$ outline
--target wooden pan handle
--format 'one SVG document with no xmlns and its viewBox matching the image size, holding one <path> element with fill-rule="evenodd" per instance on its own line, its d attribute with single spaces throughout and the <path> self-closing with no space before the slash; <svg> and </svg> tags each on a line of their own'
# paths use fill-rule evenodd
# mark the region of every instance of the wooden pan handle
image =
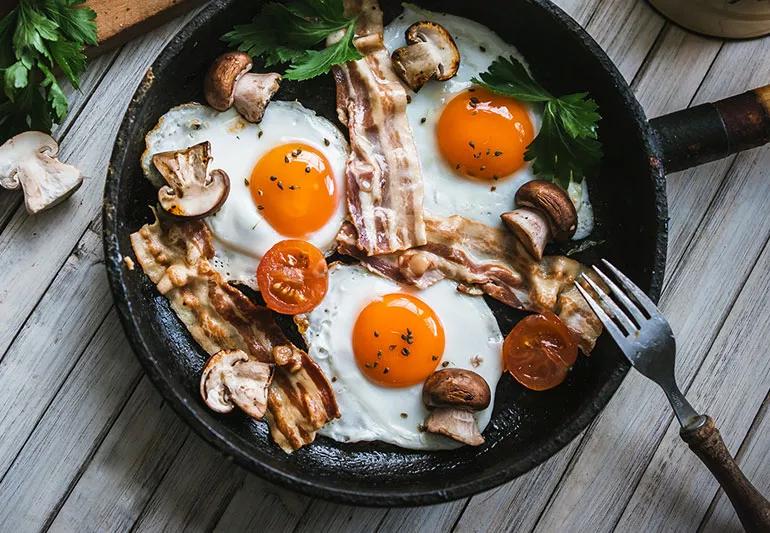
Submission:
<svg viewBox="0 0 770 533">
<path fill-rule="evenodd" d="M 663 157 L 663 166 L 667 172 L 674 172 L 726 157 L 731 154 L 759 146 L 770 142 L 770 84 L 742 94 L 711 103 L 704 104 L 652 119 L 650 123 L 656 133 L 659 147 Z"/>
<path fill-rule="evenodd" d="M 729 452 L 712 418 L 703 414 L 696 423 L 687 428 L 682 428 L 680 435 L 693 451 L 709 469 L 720 484 L 730 500 L 744 528 L 749 532 L 758 531 L 770 531 L 770 504 L 745 476 Z"/>
</svg>

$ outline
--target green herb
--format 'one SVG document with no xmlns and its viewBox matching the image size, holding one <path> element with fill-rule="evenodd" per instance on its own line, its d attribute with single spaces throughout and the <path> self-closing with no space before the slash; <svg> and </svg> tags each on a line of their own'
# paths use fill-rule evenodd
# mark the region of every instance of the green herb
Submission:
<svg viewBox="0 0 770 533">
<path fill-rule="evenodd" d="M 344 17 L 343 0 L 294 0 L 284 4 L 273 2 L 266 4 L 258 15 L 250 23 L 237 26 L 222 37 L 229 45 L 247 53 L 253 57 L 263 57 L 266 66 L 289 63 L 290 65 L 284 76 L 291 80 L 306 80 L 328 72 L 332 66 L 361 58 L 353 43 L 357 18 Z M 338 41 L 322 49 L 314 49 L 325 44 L 327 37 L 338 32 L 343 35 Z"/>
<path fill-rule="evenodd" d="M 556 98 L 532 78 L 521 63 L 513 58 L 507 59 L 500 57 L 489 68 L 488 72 L 481 74 L 474 82 L 496 93 L 527 102 L 545 104 L 541 131 L 528 147 L 525 156 L 526 161 L 534 160 L 533 167 L 535 174 L 558 183 L 566 189 L 571 181 L 580 181 L 583 177 L 597 173 L 602 154 L 602 147 L 597 137 L 597 124 L 600 119 L 597 103 L 585 93 L 576 93 Z"/>
<path fill-rule="evenodd" d="M 0 73 L 3 89 L 0 93 L 0 142 L 22 131 L 34 129 L 50 132 L 53 123 L 61 122 L 68 110 L 67 100 L 53 72 L 57 69 L 78 89 L 78 77 L 85 70 L 86 58 L 83 52 L 84 45 L 97 45 L 95 14 L 91 9 L 82 6 L 82 0 L 21 0 L 18 5 L 0 21 Z"/>
</svg>

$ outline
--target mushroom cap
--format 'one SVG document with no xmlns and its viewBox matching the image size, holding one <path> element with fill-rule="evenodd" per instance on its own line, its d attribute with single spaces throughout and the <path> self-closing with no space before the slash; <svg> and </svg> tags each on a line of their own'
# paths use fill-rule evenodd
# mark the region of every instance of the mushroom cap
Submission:
<svg viewBox="0 0 770 533">
<path fill-rule="evenodd" d="M 408 45 L 395 50 L 391 56 L 395 72 L 403 79 L 412 90 L 417 91 L 430 79 L 445 81 L 453 77 L 459 69 L 460 59 L 459 51 L 452 37 L 444 27 L 436 23 L 427 21 L 420 21 L 411 25 L 407 30 L 405 35 Z"/>
<path fill-rule="evenodd" d="M 575 207 L 566 191 L 557 185 L 547 180 L 533 180 L 520 187 L 515 196 L 516 205 L 540 210 L 546 215 L 553 238 L 557 241 L 565 241 L 570 239 L 575 233 L 577 226 L 577 213 Z"/>
<path fill-rule="evenodd" d="M 544 250 L 551 237 L 550 223 L 542 211 L 525 207 L 521 207 L 512 211 L 501 214 L 501 219 L 505 224 L 514 234 L 532 256 L 539 261 L 542 259 Z"/>
<path fill-rule="evenodd" d="M 175 218 L 187 220 L 209 216 L 220 208 L 227 198 L 230 188 L 229 176 L 221 169 L 207 171 L 211 159 L 209 142 L 205 141 L 182 150 L 155 153 L 152 157 L 152 162 L 168 184 L 159 189 L 158 194 L 159 203 L 165 212 Z"/>
<path fill-rule="evenodd" d="M 238 51 L 231 51 L 223 54 L 216 58 L 210 67 L 204 80 L 204 96 L 209 105 L 218 111 L 225 111 L 233 105 L 235 86 L 240 77 L 249 72 L 252 67 L 252 59 L 248 54 Z"/>
<path fill-rule="evenodd" d="M 459 50 L 451 34 L 442 25 L 429 21 L 418 21 L 410 26 L 405 33 L 406 40 L 410 45 L 427 42 L 432 44 L 439 56 L 439 63 L 435 78 L 440 81 L 445 81 L 450 79 L 456 75 L 459 68 L 460 60 Z"/>
<path fill-rule="evenodd" d="M 422 394 L 423 403 L 429 408 L 442 407 L 451 407 L 476 411 L 484 409 L 489 405 L 491 398 L 490 388 L 484 378 L 472 371 L 464 369 L 453 368 L 451 369 L 443 369 L 433 373 L 424 382 Z"/>
<path fill-rule="evenodd" d="M 38 131 L 28 131 L 19 134 L 6 141 L 0 148 L 0 187 L 13 190 L 23 188 L 26 209 L 32 215 L 54 206 L 73 194 L 82 185 L 83 177 L 76 167 L 60 162 L 57 158 L 59 147 L 55 140 L 48 134 Z"/>
<path fill-rule="evenodd" d="M 200 393 L 205 403 L 215 412 L 224 413 L 231 412 L 236 405 L 252 418 L 259 419 L 264 415 L 267 405 L 268 389 L 272 379 L 274 369 L 273 365 L 250 359 L 248 355 L 241 350 L 221 350 L 210 357 L 203 370 L 200 382 Z"/>
</svg>

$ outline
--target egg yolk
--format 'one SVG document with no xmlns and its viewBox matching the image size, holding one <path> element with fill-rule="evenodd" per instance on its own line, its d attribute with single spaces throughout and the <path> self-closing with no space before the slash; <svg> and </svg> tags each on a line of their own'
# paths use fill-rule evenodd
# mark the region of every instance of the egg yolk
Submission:
<svg viewBox="0 0 770 533">
<path fill-rule="evenodd" d="M 277 146 L 262 156 L 253 169 L 248 183 L 252 197 L 260 213 L 277 232 L 284 236 L 299 238 L 319 229 L 332 217 L 337 205 L 337 192 L 330 165 L 323 153 L 308 145 L 301 143 L 290 143 Z"/>
<path fill-rule="evenodd" d="M 527 147 L 534 138 L 533 128 L 526 107 L 520 102 L 511 98 L 494 94 L 484 88 L 472 87 L 454 97 L 444 108 L 437 124 L 437 135 L 439 148 L 443 157 L 459 175 L 481 180 L 496 180 L 510 175 L 524 165 L 524 155 Z"/>
<path fill-rule="evenodd" d="M 386 387 L 405 387 L 421 383 L 434 372 L 444 352 L 445 340 L 443 328 L 435 312 L 423 301 L 412 295 L 400 293 L 388 294 L 369 304 L 361 311 L 354 326 L 352 341 L 355 358 L 362 373 L 373 382 Z"/>
</svg>

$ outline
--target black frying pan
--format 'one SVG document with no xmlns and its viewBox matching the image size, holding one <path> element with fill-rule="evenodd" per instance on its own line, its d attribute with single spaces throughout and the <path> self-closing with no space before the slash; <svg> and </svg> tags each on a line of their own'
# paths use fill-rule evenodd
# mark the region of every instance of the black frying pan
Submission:
<svg viewBox="0 0 770 533">
<path fill-rule="evenodd" d="M 178 414 L 209 442 L 256 474 L 307 494 L 347 503 L 383 506 L 429 504 L 471 495 L 515 478 L 546 460 L 581 432 L 609 400 L 629 368 L 607 336 L 601 338 L 591 358 L 581 357 L 564 384 L 548 392 L 526 391 L 506 375 L 500 381 L 492 422 L 485 431 L 486 445 L 450 451 L 414 452 L 379 443 L 343 444 L 320 437 L 312 444 L 288 456 L 271 442 L 266 425 L 239 414 L 218 415 L 208 410 L 198 396 L 198 380 L 206 357 L 141 270 L 126 271 L 121 257 L 132 254 L 128 235 L 150 220 L 149 204 L 154 204 L 156 192 L 143 176 L 139 164 L 145 134 L 171 106 L 192 100 L 202 101 L 202 76 L 212 59 L 225 49 L 219 38 L 238 21 L 248 21 L 259 9 L 256 1 L 220 0 L 213 2 L 167 45 L 139 86 L 119 130 L 109 169 L 104 200 L 104 243 L 109 279 L 126 333 L 149 376 Z M 648 122 L 643 111 L 619 72 L 592 38 L 569 17 L 546 0 L 512 0 L 503 9 L 498 2 L 478 2 L 426 0 L 419 3 L 427 9 L 446 11 L 482 22 L 518 48 L 530 64 L 536 78 L 556 94 L 588 90 L 599 103 L 603 117 L 599 130 L 606 153 L 600 175 L 589 183 L 598 226 L 592 237 L 605 243 L 577 257 L 587 263 L 606 256 L 656 299 L 660 293 L 666 256 L 667 218 L 664 172 L 678 170 L 768 141 L 770 118 L 757 93 L 750 93 L 713 105 L 702 106 Z M 299 98 L 305 105 L 336 122 L 334 85 L 329 76 L 300 84 L 285 82 L 277 99 Z M 505 335 L 522 314 L 490 301 Z M 388 20 L 400 11 L 399 2 L 381 1 Z"/>
</svg>

